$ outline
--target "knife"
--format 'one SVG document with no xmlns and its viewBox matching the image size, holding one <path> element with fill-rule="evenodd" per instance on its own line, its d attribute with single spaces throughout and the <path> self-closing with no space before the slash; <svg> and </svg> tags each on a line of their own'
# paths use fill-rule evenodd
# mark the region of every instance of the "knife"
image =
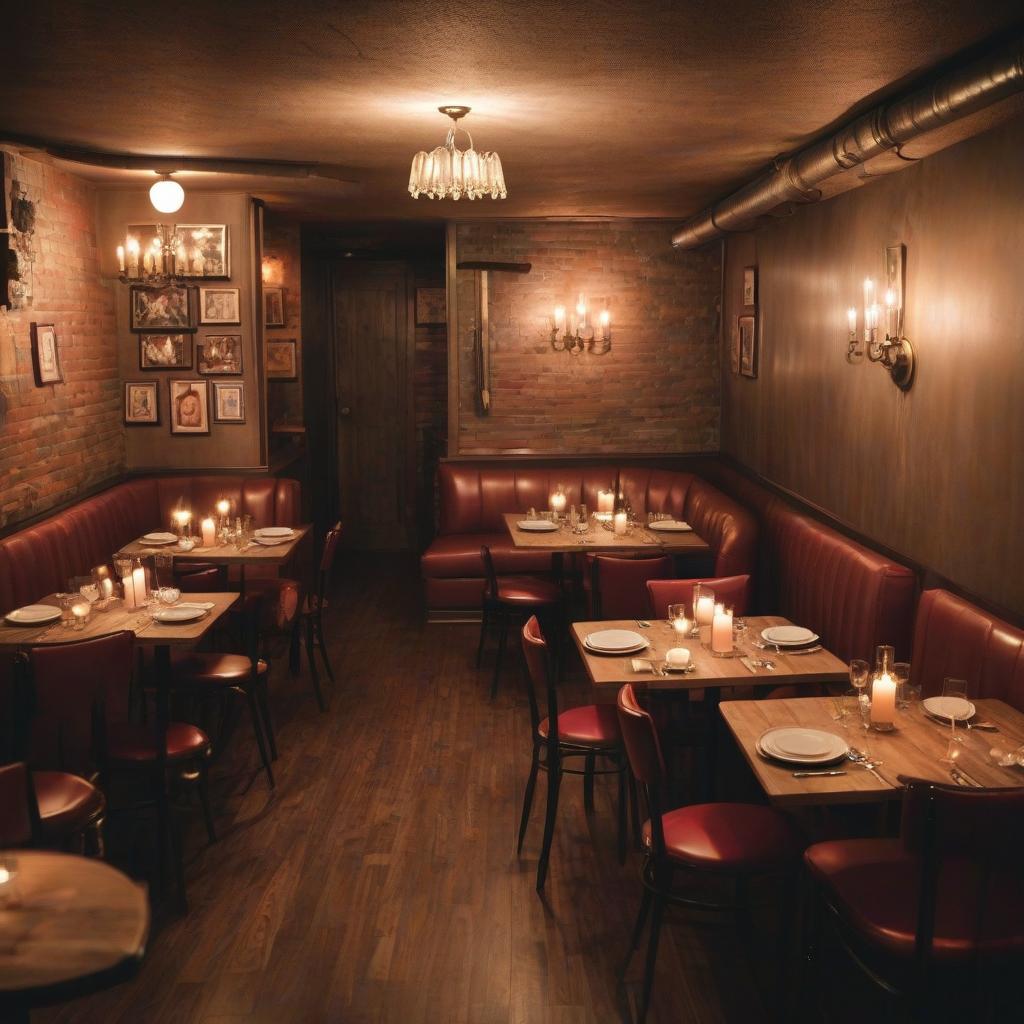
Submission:
<svg viewBox="0 0 1024 1024">
<path fill-rule="evenodd" d="M 845 775 L 847 772 L 844 770 L 830 770 L 826 771 L 797 771 L 792 773 L 793 778 L 807 778 Z"/>
</svg>

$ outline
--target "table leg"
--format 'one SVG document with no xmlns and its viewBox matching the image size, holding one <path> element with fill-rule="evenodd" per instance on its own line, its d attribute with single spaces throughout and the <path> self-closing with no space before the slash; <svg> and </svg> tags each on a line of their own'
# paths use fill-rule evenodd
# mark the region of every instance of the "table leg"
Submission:
<svg viewBox="0 0 1024 1024">
<path fill-rule="evenodd" d="M 158 883 L 162 892 L 166 877 L 166 858 L 173 841 L 176 880 L 179 892 L 179 901 L 182 912 L 186 912 L 185 893 L 181 852 L 171 833 L 172 827 L 167 775 L 167 733 L 170 721 L 171 661 L 169 645 L 161 644 L 154 648 L 156 684 L 155 703 L 155 733 L 156 755 L 153 781 L 158 818 Z"/>
<path fill-rule="evenodd" d="M 707 721 L 707 740 L 704 790 L 709 801 L 714 801 L 716 793 L 716 773 L 718 762 L 720 724 L 719 706 L 721 698 L 721 688 L 716 686 L 705 687 L 704 696 L 704 703 Z"/>
<path fill-rule="evenodd" d="M 564 580 L 564 556 L 562 552 L 556 552 L 552 554 L 552 570 L 555 583 L 561 592 Z"/>
</svg>

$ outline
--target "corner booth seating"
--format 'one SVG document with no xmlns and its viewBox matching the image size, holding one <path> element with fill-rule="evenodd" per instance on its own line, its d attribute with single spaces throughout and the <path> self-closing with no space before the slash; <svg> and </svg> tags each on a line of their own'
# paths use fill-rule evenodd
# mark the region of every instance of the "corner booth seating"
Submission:
<svg viewBox="0 0 1024 1024">
<path fill-rule="evenodd" d="M 712 549 L 712 558 L 695 567 L 692 575 L 733 576 L 752 572 L 756 557 L 758 527 L 754 517 L 747 509 L 693 473 L 636 467 L 596 466 L 568 466 L 557 468 L 513 468 L 482 462 L 442 463 L 438 471 L 440 514 L 438 535 L 421 558 L 428 615 L 440 618 L 460 612 L 475 612 L 480 609 L 485 583 L 480 547 L 490 547 L 497 575 L 549 573 L 552 569 L 552 555 L 514 548 L 501 514 L 547 508 L 550 495 L 561 485 L 569 504 L 586 504 L 591 511 L 597 508 L 597 491 L 618 486 L 633 509 L 643 517 L 648 512 L 664 512 L 688 521 Z"/>
</svg>

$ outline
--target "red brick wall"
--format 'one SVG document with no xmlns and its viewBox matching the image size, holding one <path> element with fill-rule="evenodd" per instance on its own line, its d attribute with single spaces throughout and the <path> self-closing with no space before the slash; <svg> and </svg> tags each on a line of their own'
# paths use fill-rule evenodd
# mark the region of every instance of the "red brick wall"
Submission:
<svg viewBox="0 0 1024 1024">
<path fill-rule="evenodd" d="M 18 180 L 36 204 L 35 256 L 31 308 L 0 311 L 0 388 L 7 408 L 0 424 L 0 527 L 26 519 L 73 498 L 77 494 L 122 472 L 126 463 L 121 390 L 118 373 L 114 294 L 100 281 L 96 241 L 94 189 L 83 180 L 42 163 L 9 154 L 3 201 L 9 202 L 11 178 Z M 30 342 L 30 322 L 55 324 L 65 383 L 35 387 Z"/>
<path fill-rule="evenodd" d="M 532 453 L 670 453 L 718 451 L 720 406 L 718 336 L 718 305 L 720 298 L 720 252 L 717 246 L 695 252 L 676 252 L 670 245 L 671 225 L 659 222 L 480 221 L 457 226 L 457 260 L 489 260 L 533 263 L 529 275 L 490 274 L 491 410 L 487 416 L 477 414 L 472 322 L 474 308 L 472 271 L 458 271 L 458 330 L 460 393 L 459 432 L 453 452 L 460 455 Z M 557 353 L 549 343 L 549 316 L 557 303 L 573 309 L 579 292 L 586 293 L 595 312 L 606 303 L 612 315 L 612 349 L 606 355 Z"/>
</svg>

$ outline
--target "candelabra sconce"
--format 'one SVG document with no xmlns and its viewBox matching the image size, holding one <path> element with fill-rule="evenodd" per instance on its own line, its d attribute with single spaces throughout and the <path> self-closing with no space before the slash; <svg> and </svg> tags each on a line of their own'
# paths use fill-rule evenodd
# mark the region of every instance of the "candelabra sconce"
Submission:
<svg viewBox="0 0 1024 1024">
<path fill-rule="evenodd" d="M 879 363 L 888 371 L 894 383 L 903 391 L 908 391 L 912 383 L 915 361 L 913 346 L 907 338 L 903 337 L 898 329 L 893 333 L 886 332 L 884 341 L 876 343 L 873 339 L 868 345 L 866 355 L 871 362 Z"/>
<path fill-rule="evenodd" d="M 125 239 L 125 244 L 117 246 L 117 257 L 119 269 L 119 280 L 123 283 L 138 284 L 159 287 L 172 283 L 175 279 L 186 275 L 187 271 L 184 265 L 185 258 L 177 232 L 167 224 L 157 224 L 156 234 L 148 243 L 130 234 Z"/>
<path fill-rule="evenodd" d="M 607 309 L 600 311 L 596 330 L 588 315 L 588 311 L 585 297 L 580 295 L 576 308 L 576 314 L 570 323 L 564 306 L 556 306 L 551 319 L 550 342 L 553 350 L 558 352 L 567 351 L 571 354 L 577 356 L 588 350 L 593 354 L 601 355 L 607 353 L 611 346 L 610 313 Z"/>
</svg>

